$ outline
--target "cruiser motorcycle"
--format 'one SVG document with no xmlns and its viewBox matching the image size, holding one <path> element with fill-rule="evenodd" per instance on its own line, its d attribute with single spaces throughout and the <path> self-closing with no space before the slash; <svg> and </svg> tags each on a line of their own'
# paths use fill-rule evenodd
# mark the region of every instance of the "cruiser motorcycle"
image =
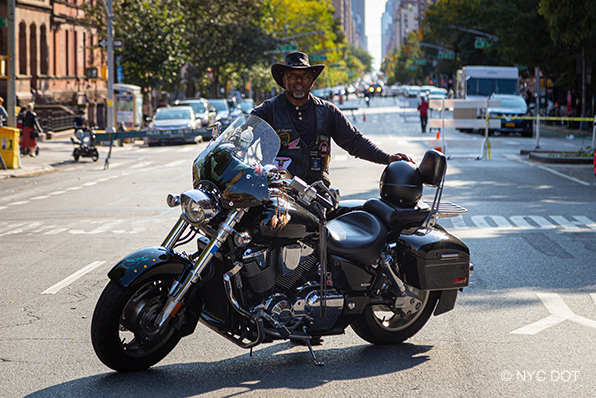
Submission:
<svg viewBox="0 0 596 398">
<path fill-rule="evenodd" d="M 169 207 L 180 207 L 180 217 L 160 246 L 144 248 L 125 256 L 108 274 L 110 280 L 97 302 L 92 321 L 91 334 L 94 349 L 101 362 L 120 372 L 143 370 L 159 362 L 175 347 L 181 338 L 193 333 L 199 321 L 238 346 L 250 349 L 260 344 L 283 340 L 299 342 L 307 346 L 315 364 L 321 365 L 310 343 L 324 336 L 342 334 L 349 325 L 363 339 L 373 344 L 396 344 L 408 339 L 423 327 L 432 314 L 438 315 L 454 309 L 458 291 L 468 285 L 472 271 L 468 247 L 436 223 L 439 217 L 456 216 L 466 211 L 463 207 L 440 201 L 446 169 L 446 159 L 440 152 L 428 151 L 418 167 L 402 161 L 388 165 L 381 176 L 380 197 L 362 201 L 339 201 L 339 191 L 319 182 L 310 185 L 273 165 L 281 143 L 274 129 L 256 116 L 244 115 L 235 120 L 225 131 L 215 137 L 193 163 L 193 189 L 167 196 Z M 434 201 L 428 203 L 421 200 L 423 184 L 436 188 Z M 180 246 L 191 246 L 192 252 L 180 251 Z"/>
</svg>

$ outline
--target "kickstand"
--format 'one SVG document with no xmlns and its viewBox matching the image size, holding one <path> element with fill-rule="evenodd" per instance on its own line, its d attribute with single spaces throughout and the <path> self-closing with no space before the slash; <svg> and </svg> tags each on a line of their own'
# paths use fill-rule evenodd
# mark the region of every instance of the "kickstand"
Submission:
<svg viewBox="0 0 596 398">
<path fill-rule="evenodd" d="M 311 345 L 310 340 L 306 340 L 306 343 L 311 355 L 314 362 L 316 366 L 323 366 L 326 364 L 323 362 L 318 360 Z"/>
</svg>

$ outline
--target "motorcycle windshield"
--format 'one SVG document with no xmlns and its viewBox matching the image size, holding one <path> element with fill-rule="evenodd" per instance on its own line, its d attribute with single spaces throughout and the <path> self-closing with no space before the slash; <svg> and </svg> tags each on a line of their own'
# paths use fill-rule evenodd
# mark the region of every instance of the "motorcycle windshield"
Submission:
<svg viewBox="0 0 596 398">
<path fill-rule="evenodd" d="M 250 207 L 260 205 L 268 199 L 268 193 L 267 174 L 264 169 L 265 165 L 273 164 L 280 147 L 280 142 L 277 134 L 273 128 L 263 120 L 253 115 L 242 115 L 226 128 L 224 132 L 210 142 L 205 150 L 198 155 L 193 164 L 193 184 L 196 189 L 200 182 L 206 180 L 216 184 L 222 196 L 222 207 L 229 208 Z"/>
</svg>

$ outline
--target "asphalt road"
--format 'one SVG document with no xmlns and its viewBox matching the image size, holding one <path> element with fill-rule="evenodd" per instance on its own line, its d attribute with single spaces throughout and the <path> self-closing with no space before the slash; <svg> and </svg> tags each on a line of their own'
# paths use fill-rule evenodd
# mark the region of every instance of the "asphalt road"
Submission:
<svg viewBox="0 0 596 398">
<path fill-rule="evenodd" d="M 104 149 L 99 163 L 65 161 L 53 172 L 31 177 L 0 180 L 0 314 L 0 397 L 148 397 L 296 396 L 461 397 L 529 397 L 592 396 L 596 386 L 596 275 L 594 271 L 596 248 L 596 180 L 589 165 L 546 165 L 529 161 L 519 150 L 535 145 L 532 139 L 517 137 L 494 137 L 490 159 L 451 158 L 443 200 L 458 203 L 470 211 L 459 218 L 442 220 L 442 225 L 469 245 L 476 270 L 470 286 L 460 294 L 455 310 L 431 319 L 424 329 L 403 345 L 385 347 L 371 346 L 348 329 L 345 335 L 329 337 L 314 350 L 326 364 L 323 368 L 314 366 L 306 348 L 285 342 L 258 346 L 252 356 L 199 324 L 195 333 L 183 340 L 169 356 L 149 371 L 130 374 L 116 374 L 101 364 L 92 350 L 89 334 L 91 318 L 97 299 L 107 281 L 106 273 L 116 261 L 135 249 L 160 243 L 179 214 L 165 205 L 166 194 L 191 188 L 191 161 L 206 144 L 149 148 L 133 145 L 114 149 L 109 170 L 103 170 Z M 419 162 L 434 135 L 422 134 L 413 104 L 374 98 L 369 109 L 354 99 L 346 105 L 360 106 L 349 118 L 365 135 L 389 152 L 407 152 Z M 331 177 L 345 199 L 377 197 L 382 166 L 355 159 L 334 146 Z M 482 137 L 446 130 L 446 138 L 472 143 L 453 151 L 462 154 L 479 154 Z M 545 137 L 542 147 L 569 148 L 584 145 L 579 137 L 569 141 L 564 137 Z M 432 199 L 434 191 L 427 188 L 425 198 Z"/>
</svg>

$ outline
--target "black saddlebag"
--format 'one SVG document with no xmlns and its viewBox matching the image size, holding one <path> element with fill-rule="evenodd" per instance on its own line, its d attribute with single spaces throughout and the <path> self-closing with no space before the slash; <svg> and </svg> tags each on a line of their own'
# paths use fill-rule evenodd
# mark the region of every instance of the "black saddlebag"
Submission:
<svg viewBox="0 0 596 398">
<path fill-rule="evenodd" d="M 406 283 L 422 290 L 439 290 L 458 289 L 468 286 L 470 273 L 469 260 L 469 248 L 462 242 L 445 231 L 437 230 L 432 230 L 428 233 L 419 232 L 411 235 L 401 235 L 397 243 L 397 256 L 400 268 Z"/>
</svg>

